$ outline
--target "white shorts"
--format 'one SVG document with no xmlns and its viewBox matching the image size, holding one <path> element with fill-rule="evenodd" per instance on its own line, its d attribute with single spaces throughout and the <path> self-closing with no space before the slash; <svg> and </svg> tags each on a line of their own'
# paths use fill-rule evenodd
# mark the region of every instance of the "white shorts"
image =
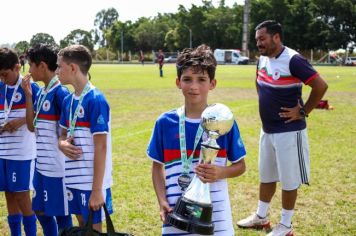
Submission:
<svg viewBox="0 0 356 236">
<path fill-rule="evenodd" d="M 289 132 L 268 134 L 261 129 L 259 151 L 259 168 L 260 182 L 263 183 L 281 182 L 283 190 L 287 190 L 288 191 L 297 189 L 302 184 L 309 184 L 310 168 L 309 153 L 307 129 Z"/>
</svg>

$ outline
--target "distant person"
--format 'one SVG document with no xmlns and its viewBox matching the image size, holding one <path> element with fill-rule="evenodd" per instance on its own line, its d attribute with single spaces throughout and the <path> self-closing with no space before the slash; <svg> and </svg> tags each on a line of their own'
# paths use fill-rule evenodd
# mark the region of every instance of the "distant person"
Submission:
<svg viewBox="0 0 356 236">
<path fill-rule="evenodd" d="M 27 54 L 29 65 L 29 74 L 24 77 L 21 85 L 25 93 L 26 101 L 26 115 L 27 127 L 31 132 L 35 132 L 37 144 L 37 154 L 33 184 L 35 189 L 32 200 L 32 208 L 35 212 L 42 226 L 44 235 L 57 235 L 59 230 L 72 226 L 72 221 L 71 216 L 68 211 L 68 201 L 65 189 L 64 171 L 65 157 L 58 147 L 59 129 L 59 119 L 61 112 L 61 106 L 64 99 L 69 94 L 69 90 L 60 83 L 58 77 L 54 74 L 57 67 L 57 56 L 58 50 L 56 47 L 42 44 L 38 44 L 30 49 Z M 44 87 L 36 94 L 33 94 L 30 84 L 31 76 L 35 82 L 39 81 L 44 83 Z M 35 95 L 35 101 L 31 98 Z"/>
<path fill-rule="evenodd" d="M 164 58 L 165 58 L 164 54 L 160 48 L 158 55 L 158 60 L 160 75 L 160 77 L 163 77 L 163 72 Z"/>
<path fill-rule="evenodd" d="M 110 107 L 103 94 L 89 82 L 90 75 L 89 72 L 92 62 L 92 58 L 89 50 L 85 47 L 81 45 L 72 45 L 60 50 L 58 56 L 58 67 L 56 72 L 62 84 L 69 84 L 73 86 L 74 92 L 65 98 L 62 104 L 60 120 L 60 124 L 62 131 L 59 141 L 59 148 L 66 155 L 65 166 L 65 175 L 67 191 L 69 195 L 69 210 L 71 214 L 75 214 L 81 227 L 88 221 L 89 209 L 94 210 L 93 219 L 93 227 L 101 233 L 102 227 L 102 221 L 106 218 L 102 206 L 105 203 L 110 214 L 113 212 L 111 192 L 112 180 L 112 173 L 110 115 Z"/>
<path fill-rule="evenodd" d="M 32 181 L 34 165 L 34 160 L 36 157 L 36 143 L 35 134 L 29 131 L 26 126 L 26 120 L 25 95 L 21 85 L 22 77 L 20 73 L 21 64 L 20 66 L 18 55 L 10 49 L 6 48 L 0 48 L 0 77 L 2 82 L 0 82 L 0 190 L 5 192 L 8 215 L 7 219 L 10 228 L 11 234 L 16 236 L 21 235 L 21 222 L 23 223 L 26 236 L 35 236 L 37 231 L 36 226 L 36 216 L 32 210 L 30 194 L 30 190 L 32 190 Z M 32 100 L 40 89 L 35 83 L 31 82 L 30 85 L 33 92 Z"/>
<path fill-rule="evenodd" d="M 194 171 L 204 183 L 211 183 L 213 208 L 212 220 L 215 224 L 214 235 L 219 236 L 233 236 L 234 232 L 228 190 L 227 179 L 242 175 L 245 170 L 244 157 L 246 153 L 236 121 L 234 123 L 230 132 L 218 138 L 217 143 L 221 148 L 214 163 L 208 164 L 198 164 L 201 142 L 206 140 L 207 136 L 203 134 L 203 130 L 200 124 L 201 120 L 201 114 L 208 105 L 208 93 L 216 87 L 215 72 L 217 63 L 211 50 L 205 45 L 201 45 L 196 48 L 184 49 L 177 59 L 177 72 L 176 87 L 181 89 L 184 97 L 184 102 L 183 106 L 164 113 L 157 119 L 146 154 L 152 159 L 152 179 L 160 210 L 160 218 L 163 223 L 162 230 L 162 235 L 193 235 L 166 224 L 166 216 L 173 210 L 178 198 L 183 194 L 182 187 L 177 184 L 180 175 L 193 177 Z"/>
<path fill-rule="evenodd" d="M 277 21 L 268 20 L 261 23 L 255 28 L 257 45 L 259 51 L 261 55 L 257 65 L 257 72 L 256 85 L 259 98 L 259 108 L 262 125 L 259 148 L 259 174 L 260 178 L 259 199 L 257 211 L 247 218 L 239 221 L 237 225 L 242 228 L 269 228 L 270 224 L 267 215 L 271 200 L 276 190 L 276 182 L 281 182 L 282 194 L 282 208 L 280 221 L 269 235 L 293 235 L 293 229 L 291 224 L 297 197 L 297 190 L 303 184 L 309 184 L 310 176 L 309 150 L 306 123 L 306 118 L 317 105 L 327 89 L 327 85 L 307 60 L 294 50 L 282 45 L 283 36 L 282 27 Z M 302 99 L 302 86 L 303 82 L 312 88 L 305 104 Z"/>
<path fill-rule="evenodd" d="M 25 64 L 26 60 L 25 55 L 21 55 L 19 58 L 22 69 L 22 72 L 25 72 Z"/>
<path fill-rule="evenodd" d="M 143 67 L 144 63 L 144 54 L 142 50 L 140 50 L 140 52 L 139 59 Z"/>
</svg>

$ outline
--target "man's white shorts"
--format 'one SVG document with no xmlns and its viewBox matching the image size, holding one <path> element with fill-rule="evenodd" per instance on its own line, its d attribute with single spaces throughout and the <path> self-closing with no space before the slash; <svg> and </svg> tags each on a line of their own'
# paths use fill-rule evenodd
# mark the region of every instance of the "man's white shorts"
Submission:
<svg viewBox="0 0 356 236">
<path fill-rule="evenodd" d="M 261 129 L 259 151 L 259 168 L 260 182 L 263 183 L 281 182 L 283 190 L 287 190 L 288 191 L 296 189 L 302 184 L 309 184 L 310 168 L 309 153 L 307 129 L 296 131 L 280 133 L 274 133 L 270 134 L 266 133 Z"/>
</svg>

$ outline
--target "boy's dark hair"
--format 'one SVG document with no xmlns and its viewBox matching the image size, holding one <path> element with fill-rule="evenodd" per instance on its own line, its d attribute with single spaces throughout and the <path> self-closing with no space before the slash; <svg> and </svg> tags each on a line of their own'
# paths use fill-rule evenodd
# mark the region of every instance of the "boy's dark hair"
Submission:
<svg viewBox="0 0 356 236">
<path fill-rule="evenodd" d="M 282 42 L 283 40 L 283 32 L 281 24 L 276 21 L 272 20 L 267 20 L 263 22 L 256 26 L 255 31 L 259 30 L 263 28 L 266 28 L 267 33 L 271 35 L 279 34 Z"/>
<path fill-rule="evenodd" d="M 19 64 L 19 61 L 17 53 L 11 49 L 7 48 L 0 48 L 0 70 L 5 70 L 12 69 L 17 65 L 15 64 Z"/>
<path fill-rule="evenodd" d="M 38 66 L 39 65 L 41 61 L 47 64 L 49 70 L 54 72 L 57 68 L 57 55 L 59 50 L 56 46 L 44 44 L 38 44 L 31 48 L 30 48 L 26 55 L 29 60 L 34 63 Z"/>
<path fill-rule="evenodd" d="M 184 70 L 191 67 L 194 71 L 196 73 L 207 71 L 211 82 L 215 77 L 215 72 L 217 64 L 216 60 L 210 48 L 207 45 L 203 44 L 195 48 L 186 48 L 178 55 L 176 65 L 178 78 L 179 80 Z"/>
<path fill-rule="evenodd" d="M 92 59 L 90 51 L 84 46 L 82 45 L 72 45 L 60 50 L 58 54 L 58 56 L 62 56 L 63 60 L 68 63 L 74 63 L 78 65 L 80 69 L 83 74 L 88 74 L 88 72 L 90 68 L 92 63 Z"/>
</svg>

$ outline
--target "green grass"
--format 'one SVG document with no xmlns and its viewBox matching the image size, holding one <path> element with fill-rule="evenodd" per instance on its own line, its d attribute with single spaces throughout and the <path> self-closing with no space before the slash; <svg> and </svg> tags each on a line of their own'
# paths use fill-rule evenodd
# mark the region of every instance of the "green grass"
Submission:
<svg viewBox="0 0 356 236">
<path fill-rule="evenodd" d="M 175 69 L 173 65 L 164 65 L 165 78 L 158 77 L 158 67 L 153 65 L 94 65 L 91 71 L 93 84 L 104 92 L 112 108 L 112 126 L 114 177 L 113 196 L 115 211 L 112 218 L 117 230 L 131 232 L 137 235 L 159 235 L 161 225 L 157 203 L 151 180 L 151 162 L 146 156 L 146 149 L 155 120 L 161 113 L 179 106 L 183 103 L 183 97 L 175 85 Z M 356 229 L 356 72 L 356 68 L 348 67 L 315 67 L 329 84 L 329 89 L 325 97 L 335 109 L 331 110 L 315 110 L 309 115 L 308 122 L 311 162 L 311 185 L 302 187 L 299 192 L 293 224 L 298 235 L 356 235 Z M 218 81 L 217 88 L 209 95 L 209 102 L 219 102 L 228 105 L 233 111 L 238 123 L 248 153 L 246 158 L 247 170 L 243 176 L 229 180 L 230 199 L 235 222 L 255 211 L 258 197 L 258 144 L 260 124 L 255 86 L 255 66 L 218 66 L 216 77 Z M 280 216 L 280 190 L 279 186 L 271 205 L 270 216 L 273 223 L 278 223 Z M 8 235 L 5 200 L 2 194 L 0 200 L 0 235 Z M 236 235 L 265 235 L 265 232 L 236 229 Z M 304 93 L 305 99 L 310 90 L 306 87 Z"/>
</svg>

